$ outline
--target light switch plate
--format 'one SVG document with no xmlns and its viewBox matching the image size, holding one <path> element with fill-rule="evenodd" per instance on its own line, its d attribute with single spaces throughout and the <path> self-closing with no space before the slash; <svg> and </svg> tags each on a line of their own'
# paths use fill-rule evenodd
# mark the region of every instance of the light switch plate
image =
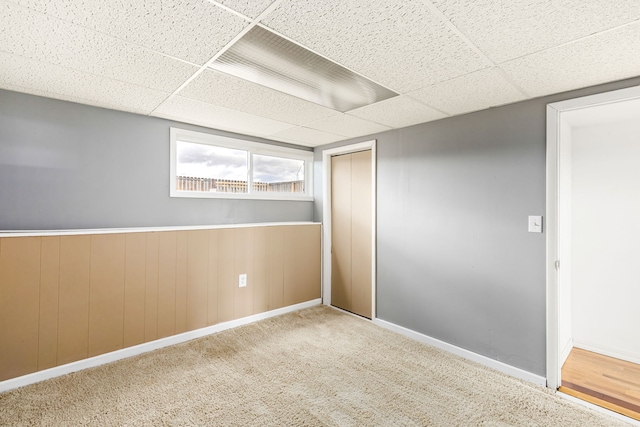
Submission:
<svg viewBox="0 0 640 427">
<path fill-rule="evenodd" d="M 246 287 L 247 285 L 247 274 L 240 274 L 239 277 L 239 287 Z"/>
<path fill-rule="evenodd" d="M 529 216 L 528 219 L 528 231 L 532 233 L 542 233 L 542 223 L 543 217 L 541 216 Z"/>
</svg>

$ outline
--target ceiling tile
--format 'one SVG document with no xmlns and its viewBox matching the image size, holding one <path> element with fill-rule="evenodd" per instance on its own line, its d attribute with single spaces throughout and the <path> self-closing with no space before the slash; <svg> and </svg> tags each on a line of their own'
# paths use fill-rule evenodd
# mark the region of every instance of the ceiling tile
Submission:
<svg viewBox="0 0 640 427">
<path fill-rule="evenodd" d="M 497 68 L 493 68 L 476 72 L 406 94 L 450 114 L 460 114 L 515 102 L 526 99 L 522 93 L 506 80 Z"/>
<path fill-rule="evenodd" d="M 237 35 L 249 22 L 207 1 L 201 0 L 122 0 L 118 1 L 108 0 L 10 0 L 32 10 L 65 20 L 145 47 L 171 56 L 202 65 Z"/>
<path fill-rule="evenodd" d="M 350 111 L 346 114 L 375 122 L 395 128 L 403 127 L 439 119 L 447 116 L 447 115 L 408 97 L 401 95 L 367 106 Z"/>
<path fill-rule="evenodd" d="M 342 0 L 285 0 L 270 14 L 263 21 L 266 25 L 329 58 L 391 89 L 402 93 L 472 72 L 487 66 L 485 60 L 473 50 L 438 18 L 433 16 L 423 0 L 352 0 L 346 2 Z"/>
<path fill-rule="evenodd" d="M 131 83 L 162 91 L 172 92 L 197 71 L 197 67 L 153 52 L 149 50 L 91 30 L 34 12 L 10 3 L 0 2 L 3 12 L 0 18 L 0 51 L 62 66 L 112 79 Z"/>
<path fill-rule="evenodd" d="M 537 53 L 505 63 L 500 66 L 505 72 L 531 96 L 541 96 L 637 76 L 640 68 L 640 22 L 631 25 L 569 44 Z"/>
<path fill-rule="evenodd" d="M 257 17 L 272 4 L 274 0 L 217 0 L 217 2 L 225 6 L 246 16 L 253 18 Z"/>
<path fill-rule="evenodd" d="M 340 114 L 314 123 L 308 124 L 307 127 L 347 137 L 354 137 L 382 132 L 390 129 L 390 127 L 385 126 L 369 121 L 345 114 Z"/>
<path fill-rule="evenodd" d="M 180 96 L 197 100 L 231 109 L 237 110 L 284 122 L 300 125 L 319 120 L 338 114 L 336 111 L 244 80 L 220 72 L 208 70 L 202 73 L 180 92 Z"/>
<path fill-rule="evenodd" d="M 38 61 L 0 52 L 0 61 L 3 65 L 0 69 L 0 87 L 11 90 L 107 108 L 147 114 L 159 105 L 169 94 L 128 83 L 113 80 L 63 67 L 38 62 Z"/>
<path fill-rule="evenodd" d="M 518 1 L 506 0 L 431 0 L 455 26 L 459 29 L 482 51 L 495 62 L 499 63 L 558 45 L 639 19 L 640 15 L 640 2 L 636 0 L 616 0 L 615 2 L 598 0 L 565 0 L 561 1 L 539 0 Z"/>
<path fill-rule="evenodd" d="M 345 137 L 314 129 L 303 127 L 296 127 L 271 135 L 272 138 L 291 143 L 314 147 L 339 141 L 345 139 Z"/>
<path fill-rule="evenodd" d="M 260 136 L 264 137 L 294 127 L 293 125 L 225 108 L 195 100 L 182 97 L 174 96 L 156 110 L 152 115 L 193 124 L 250 135 Z"/>
</svg>

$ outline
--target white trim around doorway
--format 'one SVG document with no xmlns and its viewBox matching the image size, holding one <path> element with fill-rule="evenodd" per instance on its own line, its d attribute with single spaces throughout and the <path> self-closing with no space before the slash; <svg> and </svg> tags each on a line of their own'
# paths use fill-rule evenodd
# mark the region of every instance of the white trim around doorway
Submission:
<svg viewBox="0 0 640 427">
<path fill-rule="evenodd" d="M 557 389 L 561 384 L 561 370 L 563 358 L 568 353 L 566 348 L 561 348 L 559 341 L 559 330 L 560 326 L 558 268 L 562 268 L 562 263 L 559 259 L 559 231 L 558 227 L 559 213 L 559 184 L 561 161 L 559 154 L 562 143 L 562 128 L 570 125 L 563 117 L 563 113 L 608 104 L 636 99 L 640 99 L 640 85 L 628 88 L 547 104 L 547 137 L 546 178 L 547 185 L 546 194 L 546 273 L 546 305 L 547 337 L 546 372 L 548 388 Z"/>
<path fill-rule="evenodd" d="M 371 244 L 372 254 L 372 302 L 372 320 L 376 318 L 376 193 L 377 195 L 376 186 L 376 140 L 363 142 L 325 150 L 324 149 L 322 158 L 323 168 L 323 251 L 322 257 L 323 261 L 322 280 L 322 296 L 323 304 L 327 305 L 331 305 L 331 192 L 331 157 L 333 156 L 352 153 L 362 151 L 371 150 L 372 192 L 372 240 Z"/>
</svg>

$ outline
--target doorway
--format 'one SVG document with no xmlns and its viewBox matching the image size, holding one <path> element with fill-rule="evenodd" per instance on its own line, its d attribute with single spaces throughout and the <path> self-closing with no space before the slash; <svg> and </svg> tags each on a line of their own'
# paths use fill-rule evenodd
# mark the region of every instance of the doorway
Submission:
<svg viewBox="0 0 640 427">
<path fill-rule="evenodd" d="M 547 107 L 547 266 L 547 386 L 621 413 L 620 406 L 637 409 L 638 401 L 623 401 L 624 394 L 613 386 L 615 375 L 603 369 L 615 363 L 614 372 L 633 372 L 632 363 L 640 367 L 640 338 L 634 330 L 640 319 L 635 302 L 640 296 L 637 284 L 640 280 L 640 269 L 635 261 L 640 250 L 640 227 L 636 225 L 640 210 L 640 173 L 636 165 L 640 151 L 640 86 L 551 104 Z M 622 387 L 640 391 L 640 383 L 630 385 L 631 375 L 624 375 Z M 604 386 L 597 384 L 602 380 L 606 381 Z"/>
<path fill-rule="evenodd" d="M 327 304 L 369 319 L 375 318 L 375 201 L 376 189 L 375 173 L 376 167 L 375 140 L 323 151 L 324 185 L 323 229 L 323 303 Z"/>
</svg>

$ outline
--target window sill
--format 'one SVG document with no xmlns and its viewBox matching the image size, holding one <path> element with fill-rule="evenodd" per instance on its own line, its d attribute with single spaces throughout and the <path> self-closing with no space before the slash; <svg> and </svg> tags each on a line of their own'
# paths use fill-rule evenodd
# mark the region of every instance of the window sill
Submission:
<svg viewBox="0 0 640 427">
<path fill-rule="evenodd" d="M 252 200 L 290 201 L 314 201 L 314 197 L 305 195 L 271 194 L 263 194 L 231 193 L 215 193 L 199 192 L 177 191 L 172 191 L 169 197 L 176 198 L 198 198 L 221 199 Z"/>
</svg>

